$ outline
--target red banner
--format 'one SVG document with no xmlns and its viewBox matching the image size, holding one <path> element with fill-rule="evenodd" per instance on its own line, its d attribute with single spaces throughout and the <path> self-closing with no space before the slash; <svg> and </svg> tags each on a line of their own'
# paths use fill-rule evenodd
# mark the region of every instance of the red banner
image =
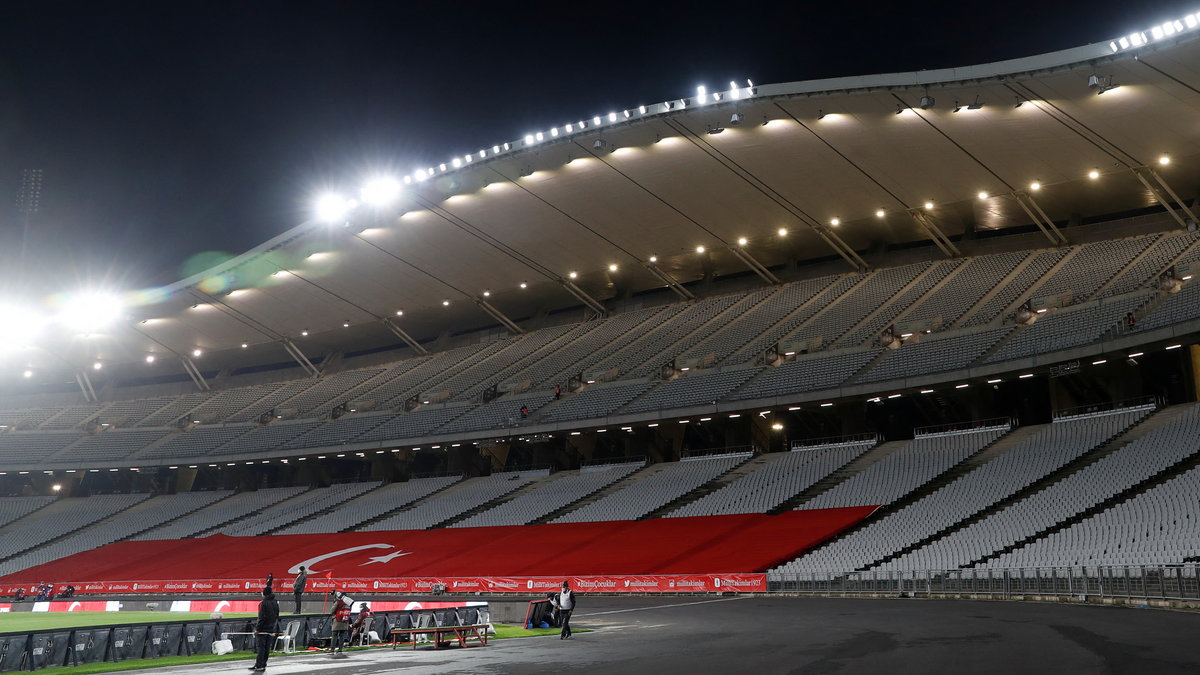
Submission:
<svg viewBox="0 0 1200 675">
<path fill-rule="evenodd" d="M 680 593 L 703 592 L 766 592 L 766 575 L 759 573 L 731 573 L 727 574 L 571 576 L 563 577 L 448 577 L 309 579 L 308 593 L 321 593 L 337 588 L 353 595 L 358 594 L 429 593 L 442 584 L 449 593 L 500 593 L 537 594 L 553 592 L 567 579 L 579 593 Z M 179 594 L 200 590 L 217 593 L 239 593 L 254 592 L 261 588 L 261 580 L 230 580 L 226 579 L 179 582 L 144 581 L 132 582 L 71 582 L 80 594 Z M 192 601 L 191 611 L 256 611 L 256 601 Z M 42 611 L 80 611 L 79 607 L 69 610 L 72 601 L 55 601 L 48 604 L 56 608 Z M 283 595 L 290 592 L 288 581 L 276 581 L 276 590 Z M 19 586 L 0 586 L 0 595 L 9 596 L 15 593 Z M 103 601 L 88 604 L 104 605 Z M 99 608 L 86 611 L 104 611 Z"/>
</svg>

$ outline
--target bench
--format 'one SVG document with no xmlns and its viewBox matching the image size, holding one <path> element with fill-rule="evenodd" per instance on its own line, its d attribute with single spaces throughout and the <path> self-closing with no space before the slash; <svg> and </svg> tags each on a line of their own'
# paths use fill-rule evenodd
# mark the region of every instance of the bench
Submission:
<svg viewBox="0 0 1200 675">
<path fill-rule="evenodd" d="M 488 644 L 488 624 L 478 624 L 474 625 L 442 626 L 435 626 L 404 628 L 393 628 L 391 631 L 393 651 L 400 645 L 400 636 L 407 635 L 415 650 L 417 645 L 414 634 L 432 634 L 435 648 L 447 647 L 451 642 L 442 640 L 444 635 L 453 634 L 458 641 L 461 647 L 467 647 L 467 639 L 478 639 L 483 647 Z"/>
</svg>

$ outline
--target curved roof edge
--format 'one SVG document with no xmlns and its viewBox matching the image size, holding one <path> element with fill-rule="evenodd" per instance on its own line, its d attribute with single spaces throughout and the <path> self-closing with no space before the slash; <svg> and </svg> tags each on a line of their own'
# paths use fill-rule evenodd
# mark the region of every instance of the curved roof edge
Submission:
<svg viewBox="0 0 1200 675">
<path fill-rule="evenodd" d="M 989 63 L 940 69 L 832 78 L 753 86 L 752 98 L 766 98 L 897 87 L 915 87 L 958 83 L 1046 71 L 1135 56 L 1139 50 L 1124 50 L 1114 53 L 1109 43 L 1099 42 L 1069 49 Z M 314 227 L 327 225 L 310 218 L 265 242 L 225 262 L 168 285 L 163 289 L 167 297 L 196 285 L 205 279 L 227 272 L 251 260 L 258 255 L 274 250 L 305 234 Z M 646 119 L 690 112 L 703 103 L 689 97 L 641 107 L 645 112 L 630 119 L 619 119 L 603 128 L 626 126 Z M 540 146 L 567 139 L 574 135 L 593 132 L 591 128 L 581 129 L 575 134 L 564 134 L 544 143 L 517 139 L 504 144 L 506 151 L 446 171 L 447 165 L 442 164 L 442 172 L 453 172 L 484 164 Z M 1200 32 L 1189 31 L 1169 40 L 1141 45 L 1142 49 L 1160 48 L 1200 37 Z M 720 100 L 711 104 L 729 104 L 734 100 Z"/>
</svg>

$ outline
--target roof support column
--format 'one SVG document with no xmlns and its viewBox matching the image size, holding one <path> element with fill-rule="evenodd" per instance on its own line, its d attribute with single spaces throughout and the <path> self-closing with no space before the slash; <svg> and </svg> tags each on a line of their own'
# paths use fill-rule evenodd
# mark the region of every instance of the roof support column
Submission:
<svg viewBox="0 0 1200 675">
<path fill-rule="evenodd" d="M 1039 229 L 1049 240 L 1055 246 L 1069 244 L 1068 240 L 1049 218 L 1028 192 L 1018 190 L 1010 193 L 1014 200 L 1018 203 Z"/>
<path fill-rule="evenodd" d="M 961 253 L 954 243 L 941 231 L 930 217 L 923 210 L 916 208 L 909 208 L 908 212 L 910 216 L 917 225 L 926 232 L 927 236 L 949 257 L 956 257 L 961 256 Z"/>
<path fill-rule="evenodd" d="M 671 289 L 671 290 L 684 299 L 689 300 L 695 299 L 695 295 L 671 276 L 662 270 L 654 262 L 642 262 L 643 266 Z"/>
<path fill-rule="evenodd" d="M 608 314 L 602 303 L 593 298 L 569 280 L 561 277 L 557 279 L 559 283 L 575 297 L 596 312 L 602 316 Z"/>
<path fill-rule="evenodd" d="M 491 316 L 502 324 L 514 334 L 522 334 L 526 331 L 489 303 L 481 298 L 474 298 L 475 303 Z"/>
<path fill-rule="evenodd" d="M 81 389 L 83 396 L 87 402 L 97 402 L 97 397 L 86 371 L 81 370 L 76 372 L 76 379 Z"/>
<path fill-rule="evenodd" d="M 776 285 L 781 283 L 779 279 L 768 269 L 741 247 L 727 246 L 727 248 L 761 278 L 769 284 Z"/>
<path fill-rule="evenodd" d="M 385 317 L 381 319 L 381 323 L 417 353 L 424 355 L 430 352 L 418 343 L 414 338 L 388 318 Z"/>
<path fill-rule="evenodd" d="M 289 339 L 285 337 L 280 340 L 285 349 L 310 376 L 314 378 L 319 377 L 320 372 L 295 344 Z"/>
<path fill-rule="evenodd" d="M 820 224 L 814 225 L 805 221 L 813 230 L 843 258 L 860 272 L 865 272 L 869 267 L 865 261 L 858 255 L 856 251 L 847 244 L 834 232 L 827 227 Z"/>
<path fill-rule="evenodd" d="M 192 360 L 186 357 L 181 357 L 181 362 L 184 368 L 198 388 L 202 391 L 208 391 L 212 388 L 208 384 L 205 379 Z"/>
<path fill-rule="evenodd" d="M 1159 202 L 1182 228 L 1195 227 L 1197 220 L 1195 215 L 1187 205 L 1154 169 L 1148 166 L 1140 166 L 1131 168 L 1135 175 L 1155 197 Z"/>
</svg>

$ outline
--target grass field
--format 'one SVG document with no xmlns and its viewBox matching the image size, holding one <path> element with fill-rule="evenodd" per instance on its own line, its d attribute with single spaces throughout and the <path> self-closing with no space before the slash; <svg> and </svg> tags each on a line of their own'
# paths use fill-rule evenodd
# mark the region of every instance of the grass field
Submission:
<svg viewBox="0 0 1200 675">
<path fill-rule="evenodd" d="M 115 624 L 126 624 L 171 622 L 209 619 L 210 612 L 122 612 L 16 612 L 0 613 L 0 633 Z M 225 613 L 225 618 L 236 618 L 257 616 L 251 613 Z"/>
</svg>

